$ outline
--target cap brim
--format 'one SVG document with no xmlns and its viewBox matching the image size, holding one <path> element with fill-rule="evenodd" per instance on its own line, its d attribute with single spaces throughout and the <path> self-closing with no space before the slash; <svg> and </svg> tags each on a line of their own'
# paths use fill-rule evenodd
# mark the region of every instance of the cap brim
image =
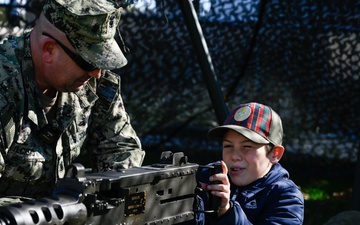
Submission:
<svg viewBox="0 0 360 225">
<path fill-rule="evenodd" d="M 79 55 L 86 61 L 97 67 L 97 68 L 110 70 L 120 68 L 127 64 L 127 60 L 122 52 L 115 39 L 113 38 L 105 42 L 102 42 L 98 44 L 92 44 L 88 46 L 84 46 L 84 44 L 80 42 L 76 43 L 75 47 L 76 46 L 82 46 L 76 49 Z"/>
<path fill-rule="evenodd" d="M 253 131 L 244 127 L 239 126 L 235 125 L 224 125 L 222 126 L 216 127 L 212 129 L 210 129 L 208 133 L 208 137 L 211 139 L 222 139 L 226 131 L 231 130 L 235 131 L 241 134 L 250 140 L 256 143 L 265 144 L 267 144 L 271 142 L 260 135 Z"/>
</svg>

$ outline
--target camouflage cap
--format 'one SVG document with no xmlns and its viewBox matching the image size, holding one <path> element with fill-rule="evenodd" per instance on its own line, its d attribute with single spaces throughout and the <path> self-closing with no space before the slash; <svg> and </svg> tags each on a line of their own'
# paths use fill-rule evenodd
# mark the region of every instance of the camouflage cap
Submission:
<svg viewBox="0 0 360 225">
<path fill-rule="evenodd" d="M 57 28 L 64 33 L 69 41 L 84 60 L 98 68 L 103 69 L 113 69 L 122 67 L 128 63 L 126 59 L 114 38 L 121 15 L 121 8 L 114 2 L 110 0 L 47 0 L 43 8 L 43 13 L 47 20 Z"/>
</svg>

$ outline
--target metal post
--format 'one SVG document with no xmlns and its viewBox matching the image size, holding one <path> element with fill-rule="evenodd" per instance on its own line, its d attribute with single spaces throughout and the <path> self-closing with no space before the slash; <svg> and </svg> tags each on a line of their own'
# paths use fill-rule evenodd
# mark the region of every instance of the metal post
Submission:
<svg viewBox="0 0 360 225">
<path fill-rule="evenodd" d="M 215 72 L 208 49 L 197 15 L 191 0 L 178 0 L 181 9 L 184 16 L 185 22 L 189 32 L 195 52 L 198 58 L 199 62 L 208 90 L 216 115 L 219 124 L 222 124 L 225 120 L 228 114 L 228 110 L 224 100 L 223 94 L 219 86 Z"/>
</svg>

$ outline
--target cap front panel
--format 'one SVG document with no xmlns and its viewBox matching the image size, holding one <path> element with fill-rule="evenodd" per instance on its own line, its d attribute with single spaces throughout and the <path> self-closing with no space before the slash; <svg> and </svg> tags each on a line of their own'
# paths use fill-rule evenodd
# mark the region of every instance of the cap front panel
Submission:
<svg viewBox="0 0 360 225">
<path fill-rule="evenodd" d="M 266 106 L 254 103 L 243 105 L 240 106 L 231 113 L 234 114 L 229 116 L 227 121 L 225 121 L 225 124 L 230 124 L 244 127 L 249 129 L 253 131 L 266 138 L 267 138 L 269 134 L 271 117 L 271 112 L 270 108 L 266 107 Z"/>
</svg>

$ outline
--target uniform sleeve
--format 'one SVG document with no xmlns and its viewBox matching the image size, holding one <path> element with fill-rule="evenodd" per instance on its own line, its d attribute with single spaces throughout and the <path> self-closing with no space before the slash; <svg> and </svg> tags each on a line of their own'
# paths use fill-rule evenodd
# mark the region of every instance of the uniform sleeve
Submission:
<svg viewBox="0 0 360 225">
<path fill-rule="evenodd" d="M 131 124 L 129 116 L 125 109 L 121 95 L 120 82 L 120 77 L 114 73 L 108 72 L 103 76 L 98 85 L 97 92 L 99 98 L 96 103 L 91 118 L 87 144 L 86 148 L 92 152 L 93 161 L 94 163 L 93 168 L 97 171 L 102 171 L 115 168 L 125 168 L 141 166 L 146 152 L 142 150 L 141 142 Z"/>
<path fill-rule="evenodd" d="M 5 161 L 4 159 L 7 152 L 8 146 L 10 146 L 12 142 L 15 135 L 15 123 L 13 118 L 14 114 L 14 104 L 9 103 L 4 95 L 0 93 L 0 178 L 5 168 Z"/>
<path fill-rule="evenodd" d="M 1 177 L 4 171 L 5 167 L 5 163 L 3 155 L 3 152 L 2 154 L 3 151 L 0 151 L 0 177 Z M 2 144 L 3 143 L 0 143 L 1 146 Z M 1 139 L 0 141 L 1 142 Z"/>
<path fill-rule="evenodd" d="M 3 173 L 5 168 L 5 163 L 3 154 L 4 155 L 5 153 L 5 137 L 3 127 L 3 121 L 1 113 L 0 115 L 0 129 L 1 127 L 0 134 L 0 177 L 1 177 Z M 0 97 L 1 99 L 1 94 Z"/>
</svg>

